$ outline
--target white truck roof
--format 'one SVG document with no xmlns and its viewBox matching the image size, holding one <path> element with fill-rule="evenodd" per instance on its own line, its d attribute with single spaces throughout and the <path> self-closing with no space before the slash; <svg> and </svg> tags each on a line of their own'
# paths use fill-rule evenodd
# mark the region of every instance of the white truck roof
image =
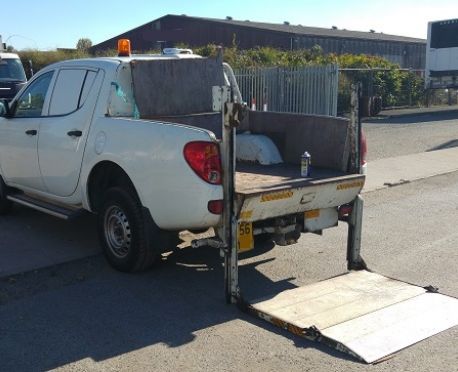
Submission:
<svg viewBox="0 0 458 372">
<path fill-rule="evenodd" d="M 120 63 L 129 63 L 136 60 L 165 60 L 188 59 L 202 59 L 203 57 L 193 54 L 152 54 L 148 55 L 134 55 L 123 57 L 116 56 L 114 57 L 102 57 L 79 59 L 68 60 L 57 62 L 48 66 L 48 67 L 53 68 L 58 67 L 62 65 L 69 66 L 86 66 L 98 68 L 109 68 L 109 66 L 117 65 Z M 48 70 L 46 68 L 42 70 Z"/>
<path fill-rule="evenodd" d="M 17 54 L 13 53 L 0 52 L 0 59 L 19 59 L 19 56 Z"/>
</svg>

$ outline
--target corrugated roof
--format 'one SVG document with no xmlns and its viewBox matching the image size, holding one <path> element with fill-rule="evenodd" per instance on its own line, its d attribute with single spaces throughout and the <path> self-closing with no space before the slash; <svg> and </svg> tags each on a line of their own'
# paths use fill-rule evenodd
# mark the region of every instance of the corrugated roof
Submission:
<svg viewBox="0 0 458 372">
<path fill-rule="evenodd" d="M 175 17 L 187 19 L 194 19 L 220 23 L 231 25 L 247 27 L 272 31 L 308 36 L 316 36 L 342 38 L 364 39 L 367 40 L 390 41 L 414 43 L 426 43 L 426 40 L 423 39 L 393 35 L 375 32 L 370 32 L 356 31 L 341 29 L 311 27 L 299 25 L 279 24 L 268 23 L 237 20 L 219 19 L 199 17 L 195 17 L 180 15 L 171 15 Z"/>
</svg>

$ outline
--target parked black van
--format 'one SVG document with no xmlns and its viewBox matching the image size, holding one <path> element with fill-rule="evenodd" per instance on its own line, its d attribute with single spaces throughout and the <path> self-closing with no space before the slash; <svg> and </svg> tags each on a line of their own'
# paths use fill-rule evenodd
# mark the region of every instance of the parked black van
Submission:
<svg viewBox="0 0 458 372">
<path fill-rule="evenodd" d="M 0 52 L 0 99 L 4 99 L 11 100 L 15 95 L 25 84 L 27 80 L 25 72 L 23 66 L 19 57 L 17 54 Z"/>
</svg>

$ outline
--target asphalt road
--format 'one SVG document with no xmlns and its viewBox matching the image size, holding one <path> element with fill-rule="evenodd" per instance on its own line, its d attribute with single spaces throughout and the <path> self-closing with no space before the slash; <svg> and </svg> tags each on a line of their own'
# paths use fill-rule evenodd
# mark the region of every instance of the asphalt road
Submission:
<svg viewBox="0 0 458 372">
<path fill-rule="evenodd" d="M 185 370 L 222 371 L 443 371 L 449 372 L 458 371 L 458 328 L 451 329 L 402 351 L 392 359 L 374 366 L 367 366 L 343 354 L 294 336 L 242 313 L 233 306 L 226 305 L 223 298 L 223 275 L 218 251 L 209 248 L 199 249 L 184 248 L 169 255 L 151 271 L 137 275 L 122 274 L 112 270 L 100 256 L 0 280 L 0 371 L 42 370 L 57 369 L 68 371 L 156 370 L 167 371 Z M 458 229 L 458 172 L 366 194 L 363 242 L 363 256 L 374 271 L 420 285 L 434 284 L 446 294 L 458 297 Z M 324 237 L 305 235 L 296 246 L 274 247 L 269 243 L 259 248 L 260 255 L 242 260 L 241 285 L 246 298 L 258 297 L 333 276 L 345 272 L 345 225 L 325 231 Z M 33 241 L 36 224 L 54 238 L 50 244 L 68 244 L 67 231 L 56 231 L 53 226 L 45 226 L 37 219 L 31 226 L 28 238 Z M 93 236 L 92 224 L 75 225 L 75 236 Z"/>
<path fill-rule="evenodd" d="M 367 137 L 368 145 L 368 161 L 376 160 L 382 158 L 393 157 L 427 151 L 431 151 L 458 145 L 458 109 L 457 111 L 428 113 L 417 115 L 410 115 L 381 119 L 370 119 L 364 122 L 363 127 Z"/>
</svg>

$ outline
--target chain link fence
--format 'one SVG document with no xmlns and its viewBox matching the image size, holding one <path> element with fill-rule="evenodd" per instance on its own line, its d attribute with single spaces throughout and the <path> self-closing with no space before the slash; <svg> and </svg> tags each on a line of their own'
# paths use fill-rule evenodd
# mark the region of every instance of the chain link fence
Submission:
<svg viewBox="0 0 458 372">
<path fill-rule="evenodd" d="M 338 112 L 344 113 L 349 111 L 350 103 L 350 88 L 352 83 L 362 83 L 362 115 L 369 116 L 376 114 L 385 108 L 400 107 L 410 107 L 421 106 L 425 104 L 424 76 L 424 70 L 398 69 L 380 69 L 376 68 L 366 69 L 340 68 L 339 85 Z"/>
<path fill-rule="evenodd" d="M 457 91 L 454 89 L 445 89 L 425 90 L 424 85 L 424 70 L 402 69 L 384 69 L 374 68 L 368 69 L 346 68 L 340 68 L 339 73 L 338 114 L 349 113 L 350 105 L 350 88 L 353 83 L 362 83 L 362 106 L 361 108 L 363 116 L 372 116 L 377 114 L 383 109 L 417 107 L 422 107 L 430 105 L 452 105 L 457 104 Z"/>
<path fill-rule="evenodd" d="M 458 90 L 450 88 L 448 89 L 438 89 L 430 90 L 426 92 L 427 97 L 426 99 L 429 105 L 458 105 Z"/>
</svg>

